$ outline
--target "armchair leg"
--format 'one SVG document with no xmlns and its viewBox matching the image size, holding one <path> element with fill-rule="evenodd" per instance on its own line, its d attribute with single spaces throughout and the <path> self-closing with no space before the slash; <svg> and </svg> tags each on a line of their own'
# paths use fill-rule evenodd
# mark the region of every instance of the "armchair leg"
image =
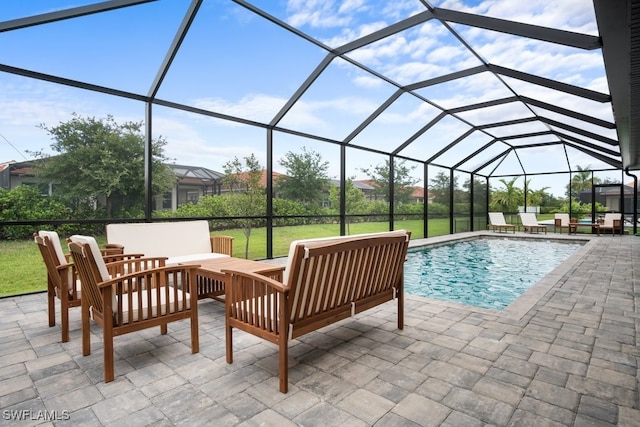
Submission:
<svg viewBox="0 0 640 427">
<path fill-rule="evenodd" d="M 47 274 L 48 288 L 47 286 L 48 307 L 49 327 L 55 326 L 55 291 L 52 282 Z"/>
<path fill-rule="evenodd" d="M 280 334 L 279 339 L 279 388 L 282 393 L 288 393 L 288 349 L 287 334 Z"/>
<path fill-rule="evenodd" d="M 402 289 L 401 287 L 401 289 L 398 296 L 397 295 L 398 303 L 397 309 L 398 311 L 397 315 L 398 317 L 398 329 L 402 330 L 404 326 L 404 293 Z"/>
<path fill-rule="evenodd" d="M 233 358 L 232 337 L 232 327 L 228 325 L 226 325 L 226 360 L 228 364 L 234 363 L 233 362 Z"/>
<path fill-rule="evenodd" d="M 83 356 L 91 355 L 90 332 L 90 325 L 89 316 L 90 318 L 89 309 L 89 304 L 87 300 L 82 296 L 81 308 L 82 338 L 82 352 Z"/>
<path fill-rule="evenodd" d="M 163 335 L 167 334 L 168 330 L 167 332 L 167 325 L 168 324 L 164 323 L 160 325 L 161 333 Z"/>
<path fill-rule="evenodd" d="M 104 379 L 105 383 L 113 381 L 115 376 L 114 373 L 114 359 L 113 336 L 113 332 L 111 328 L 105 328 L 103 331 L 103 336 L 104 344 L 103 348 L 104 356 Z"/>
<path fill-rule="evenodd" d="M 68 293 L 62 291 L 61 300 L 61 335 L 62 333 L 61 340 L 63 342 L 69 342 L 69 302 Z"/>
<path fill-rule="evenodd" d="M 192 354 L 199 352 L 199 329 L 198 322 L 197 301 L 195 305 L 196 309 L 192 309 L 190 322 L 191 332 L 191 340 Z"/>
</svg>

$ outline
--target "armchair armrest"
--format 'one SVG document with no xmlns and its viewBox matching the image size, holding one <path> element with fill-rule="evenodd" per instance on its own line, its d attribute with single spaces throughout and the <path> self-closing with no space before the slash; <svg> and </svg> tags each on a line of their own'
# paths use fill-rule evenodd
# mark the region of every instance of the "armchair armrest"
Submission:
<svg viewBox="0 0 640 427">
<path fill-rule="evenodd" d="M 135 254 L 134 257 L 128 259 L 126 258 L 110 262 L 105 259 L 106 266 L 109 273 L 112 277 L 126 275 L 128 274 L 161 267 L 165 266 L 166 257 L 139 257 Z"/>
<path fill-rule="evenodd" d="M 124 253 L 124 245 L 116 243 L 106 243 L 103 250 L 104 251 L 111 253 L 109 254 Z"/>
<path fill-rule="evenodd" d="M 134 283 L 138 280 L 146 277 L 150 279 L 152 287 L 163 287 L 172 286 L 172 283 L 162 280 L 159 283 L 157 277 L 166 276 L 173 273 L 179 272 L 190 271 L 200 267 L 199 265 L 185 264 L 184 265 L 160 266 L 139 271 L 135 271 L 112 278 L 108 280 L 98 283 L 98 287 L 101 288 L 111 287 L 119 284 Z M 136 286 L 131 287 L 125 286 L 125 290 L 131 288 L 131 292 L 136 292 Z M 197 292 L 197 288 L 192 291 Z M 189 292 L 192 290 L 186 290 Z"/>
<path fill-rule="evenodd" d="M 117 254 L 106 254 L 106 256 L 103 252 L 103 259 L 106 264 L 112 263 L 114 262 L 130 260 L 143 258 L 145 254 L 125 254 L 121 253 Z"/>
<path fill-rule="evenodd" d="M 148 321 L 152 319 L 173 316 L 179 313 L 185 313 L 192 309 L 197 311 L 197 287 L 195 277 L 195 270 L 200 266 L 188 264 L 153 268 L 142 271 L 138 271 L 98 283 L 97 286 L 102 295 L 102 300 L 104 304 L 104 313 L 112 313 L 115 325 L 120 325 Z"/>
</svg>

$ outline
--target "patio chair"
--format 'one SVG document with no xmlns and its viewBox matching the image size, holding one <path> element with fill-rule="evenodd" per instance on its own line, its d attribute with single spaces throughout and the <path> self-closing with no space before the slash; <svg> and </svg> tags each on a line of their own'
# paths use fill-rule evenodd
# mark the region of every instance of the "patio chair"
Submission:
<svg viewBox="0 0 640 427">
<path fill-rule="evenodd" d="M 70 261 L 70 256 L 63 251 L 59 236 L 55 231 L 40 230 L 38 233 L 34 233 L 34 240 L 38 247 L 47 270 L 47 290 L 49 325 L 51 327 L 55 326 L 55 298 L 60 299 L 61 313 L 61 342 L 69 342 L 69 318 L 68 314 L 70 308 L 80 306 L 81 302 L 80 295 L 80 283 L 74 265 Z M 123 255 L 123 246 L 115 245 L 109 245 L 101 251 L 106 262 L 110 262 L 123 259 L 138 258 L 142 255 L 132 254 Z"/>
<path fill-rule="evenodd" d="M 539 224 L 536 214 L 532 212 L 522 212 L 518 215 L 520 215 L 521 222 L 523 226 L 525 231 L 529 231 L 529 233 L 538 232 L 543 230 L 546 235 L 547 231 L 547 227 L 545 225 Z"/>
<path fill-rule="evenodd" d="M 558 228 L 562 234 L 562 228 L 566 228 L 569 234 L 576 231 L 576 226 L 571 224 L 577 221 L 571 219 L 568 213 L 556 213 L 554 216 L 554 233 Z"/>
<path fill-rule="evenodd" d="M 606 213 L 604 218 L 601 223 L 599 220 L 599 226 L 600 230 L 611 230 L 613 237 L 617 229 L 621 236 L 623 231 L 622 220 L 622 213 Z"/>
<path fill-rule="evenodd" d="M 199 353 L 199 342 L 197 308 L 196 271 L 199 265 L 156 266 L 167 258 L 142 258 L 138 260 L 114 262 L 108 265 L 104 263 L 95 239 L 88 236 L 72 236 L 69 240 L 69 248 L 73 256 L 81 280 L 82 320 L 82 345 L 83 357 L 91 354 L 90 331 L 90 318 L 103 328 L 104 382 L 114 381 L 114 337 L 152 327 L 159 326 L 161 334 L 167 334 L 167 323 L 184 319 L 190 319 L 192 353 Z M 128 274 L 116 275 L 123 271 Z M 126 264 L 127 268 L 121 268 Z"/>
<path fill-rule="evenodd" d="M 508 232 L 506 231 L 512 230 L 515 234 L 516 227 L 515 225 L 506 223 L 504 216 L 502 212 L 489 212 L 489 226 L 494 232 L 496 231 L 500 232 L 503 231 Z"/>
</svg>

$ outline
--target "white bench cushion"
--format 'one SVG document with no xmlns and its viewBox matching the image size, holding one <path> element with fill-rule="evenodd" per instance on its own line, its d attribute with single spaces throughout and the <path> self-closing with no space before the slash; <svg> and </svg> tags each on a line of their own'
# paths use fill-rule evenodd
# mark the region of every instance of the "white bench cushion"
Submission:
<svg viewBox="0 0 640 427">
<path fill-rule="evenodd" d="M 188 255 L 211 253 L 211 243 L 208 222 L 203 220 L 188 221 L 157 223 L 142 223 L 110 224 L 106 226 L 107 239 L 108 243 L 115 243 L 122 244 L 126 253 L 140 253 L 147 257 L 157 257 L 161 256 L 170 258 Z"/>
</svg>

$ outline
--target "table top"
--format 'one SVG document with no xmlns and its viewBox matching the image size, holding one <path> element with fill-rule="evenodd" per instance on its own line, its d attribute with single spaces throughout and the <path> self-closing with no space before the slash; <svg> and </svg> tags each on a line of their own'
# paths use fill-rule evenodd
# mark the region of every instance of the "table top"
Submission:
<svg viewBox="0 0 640 427">
<path fill-rule="evenodd" d="M 223 257 L 208 260 L 196 261 L 194 262 L 201 265 L 200 269 L 202 269 L 217 273 L 221 273 L 221 270 L 226 269 L 232 269 L 257 273 L 263 273 L 267 272 L 271 273 L 285 270 L 285 266 L 240 258 L 230 257 Z"/>
</svg>

